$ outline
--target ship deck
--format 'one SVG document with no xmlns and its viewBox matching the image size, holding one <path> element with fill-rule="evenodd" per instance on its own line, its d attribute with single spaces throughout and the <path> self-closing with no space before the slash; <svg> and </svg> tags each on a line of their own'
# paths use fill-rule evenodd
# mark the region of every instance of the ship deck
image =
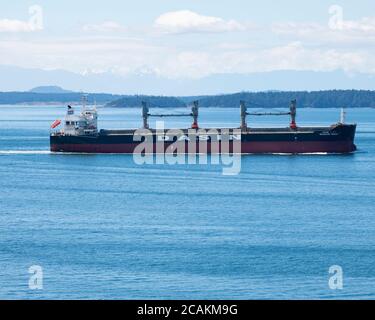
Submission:
<svg viewBox="0 0 375 320">
<path fill-rule="evenodd" d="M 244 134 L 273 134 L 277 133 L 282 134 L 288 134 L 292 133 L 297 134 L 302 134 L 311 133 L 319 131 L 325 131 L 334 129 L 337 126 L 320 126 L 312 127 L 314 126 L 306 127 L 300 127 L 294 130 L 288 127 L 272 128 L 249 128 L 245 129 L 235 128 L 200 128 L 199 130 L 205 131 L 216 130 L 220 132 L 228 130 L 240 130 Z M 102 136 L 125 135 L 134 135 L 135 131 L 143 129 L 127 129 L 115 130 L 117 129 L 110 130 L 106 130 L 102 129 L 98 134 Z M 169 129 L 164 129 L 164 132 L 176 130 L 181 131 L 185 134 L 191 133 L 191 129 L 183 129 L 171 128 Z M 146 129 L 153 134 L 161 131 L 154 129 Z"/>
</svg>

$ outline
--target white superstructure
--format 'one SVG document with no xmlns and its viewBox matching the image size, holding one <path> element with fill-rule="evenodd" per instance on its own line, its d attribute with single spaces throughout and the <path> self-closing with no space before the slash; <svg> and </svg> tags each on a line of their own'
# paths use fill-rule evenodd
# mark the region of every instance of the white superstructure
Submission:
<svg viewBox="0 0 375 320">
<path fill-rule="evenodd" d="M 82 135 L 95 135 L 98 133 L 97 120 L 97 112 L 96 107 L 88 108 L 86 105 L 87 98 L 84 95 L 82 109 L 80 114 L 75 114 L 75 110 L 70 106 L 68 106 L 67 113 L 65 117 L 64 128 L 64 134 L 67 135 L 77 136 Z"/>
</svg>

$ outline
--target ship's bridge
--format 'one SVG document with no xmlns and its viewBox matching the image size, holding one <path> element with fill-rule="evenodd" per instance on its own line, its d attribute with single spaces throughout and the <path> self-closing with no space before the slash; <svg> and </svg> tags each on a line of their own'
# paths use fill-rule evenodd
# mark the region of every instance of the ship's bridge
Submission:
<svg viewBox="0 0 375 320">
<path fill-rule="evenodd" d="M 96 108 L 88 109 L 90 108 L 84 107 L 81 112 L 81 113 L 76 115 L 74 109 L 70 106 L 68 106 L 67 113 L 65 117 L 64 128 L 64 134 L 67 135 L 78 136 L 95 135 L 98 133 L 97 124 L 97 112 Z"/>
</svg>

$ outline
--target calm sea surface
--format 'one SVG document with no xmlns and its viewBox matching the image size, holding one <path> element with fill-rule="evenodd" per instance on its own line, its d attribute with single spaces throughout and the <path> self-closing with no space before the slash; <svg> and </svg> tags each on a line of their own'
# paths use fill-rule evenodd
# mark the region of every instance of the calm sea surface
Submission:
<svg viewBox="0 0 375 320">
<path fill-rule="evenodd" d="M 257 156 L 243 156 L 241 173 L 236 176 L 222 176 L 222 167 L 217 165 L 136 165 L 130 155 L 66 155 L 49 153 L 49 125 L 57 118 L 62 119 L 65 112 L 64 106 L 0 106 L 0 299 L 98 299 L 154 299 L 158 298 L 191 299 L 263 299 L 340 298 L 344 299 L 375 298 L 375 109 L 348 110 L 348 120 L 359 124 L 356 140 L 359 151 L 353 155 Z M 100 128 L 137 128 L 141 124 L 140 110 L 104 109 L 100 108 Z M 201 109 L 200 126 L 239 126 L 239 109 Z M 339 119 L 339 110 L 299 109 L 298 121 L 302 125 L 332 124 Z M 344 290 L 330 290 L 328 268 L 333 265 L 341 265 L 344 275 Z M 30 290 L 28 268 L 36 264 L 43 268 L 43 290 Z M 288 124 L 289 118 L 256 119 L 255 126 Z M 167 121 L 167 127 L 189 126 L 190 118 Z"/>
</svg>

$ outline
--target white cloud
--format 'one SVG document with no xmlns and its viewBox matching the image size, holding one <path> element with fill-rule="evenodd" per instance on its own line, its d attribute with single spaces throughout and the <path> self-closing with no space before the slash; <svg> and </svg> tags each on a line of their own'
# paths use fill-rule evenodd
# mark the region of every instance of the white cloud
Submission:
<svg viewBox="0 0 375 320">
<path fill-rule="evenodd" d="M 233 34 L 222 34 L 217 37 L 210 37 L 209 41 L 202 42 L 202 37 L 173 37 L 156 35 L 147 27 L 127 27 L 114 21 L 108 21 L 98 24 L 87 24 L 81 30 L 89 33 L 82 33 L 71 38 L 59 38 L 36 37 L 20 35 L 0 39 L 0 60 L 2 64 L 14 65 L 31 68 L 52 69 L 62 69 L 79 73 L 89 72 L 94 73 L 109 72 L 121 75 L 136 73 L 154 73 L 160 76 L 170 78 L 198 78 L 219 73 L 241 73 L 266 72 L 280 70 L 321 71 L 343 70 L 350 72 L 375 73 L 375 18 L 365 18 L 355 21 L 343 20 L 339 29 L 330 28 L 328 24 L 310 23 L 281 23 L 263 28 L 258 28 L 253 32 L 253 26 L 217 17 L 202 15 L 186 10 L 165 13 L 155 20 L 153 30 L 175 34 L 201 32 L 222 33 L 234 31 L 250 31 Z M 42 28 L 42 11 L 40 7 L 33 7 L 29 22 L 4 19 L 0 21 L 0 32 L 31 32 Z M 137 39 L 124 36 L 136 33 Z"/>
<path fill-rule="evenodd" d="M 278 35 L 297 38 L 302 41 L 312 41 L 318 44 L 333 44 L 331 43 L 353 45 L 360 43 L 367 45 L 371 42 L 375 42 L 375 17 L 366 17 L 356 21 L 346 20 L 341 21 L 336 27 L 330 27 L 327 23 L 327 25 L 316 23 L 297 23 L 293 22 L 281 23 L 274 23 L 271 28 L 272 32 Z"/>
<path fill-rule="evenodd" d="M 290 22 L 287 22 L 283 23 L 276 23 L 272 25 L 272 32 L 282 35 L 294 35 L 303 36 L 311 34 L 317 32 L 321 32 L 326 31 L 326 29 L 323 25 L 316 23 L 300 23 Z"/>
<path fill-rule="evenodd" d="M 375 73 L 375 61 L 373 61 L 371 52 L 358 50 L 316 49 L 305 47 L 300 43 L 293 42 L 285 45 L 266 48 L 258 48 L 239 50 L 213 50 L 209 52 L 200 52 L 194 51 L 180 52 L 170 57 L 160 68 L 163 75 L 176 78 L 183 77 L 198 78 L 214 74 L 230 73 L 241 74 L 287 70 L 310 71 L 327 71 L 342 70 L 350 72 Z"/>
<path fill-rule="evenodd" d="M 38 30 L 35 26 L 35 25 L 31 23 L 18 20 L 2 19 L 0 21 L 0 32 L 32 32 Z"/>
<path fill-rule="evenodd" d="M 9 32 L 13 33 L 20 32 L 31 32 L 43 30 L 43 8 L 37 5 L 29 6 L 29 20 L 25 21 L 10 19 L 0 19 L 0 32 Z"/>
<path fill-rule="evenodd" d="M 49 69 L 61 69 L 71 71 L 77 73 L 82 73 L 88 70 L 95 71 L 95 73 L 106 72 L 111 72 L 123 75 L 132 72 L 137 68 L 144 65 L 146 60 L 152 66 L 158 65 L 166 55 L 166 49 L 151 45 L 145 43 L 136 39 L 126 38 L 118 38 L 91 37 L 89 38 L 76 38 L 33 40 L 24 40 L 8 39 L 0 40 L 0 58 L 1 64 L 18 66 L 28 68 Z"/>
<path fill-rule="evenodd" d="M 107 21 L 100 24 L 88 24 L 82 27 L 83 31 L 88 32 L 117 32 L 126 31 L 127 29 L 126 27 L 116 22 L 112 21 Z"/>
<path fill-rule="evenodd" d="M 155 21 L 155 27 L 159 30 L 163 32 L 170 33 L 179 33 L 202 32 L 219 32 L 242 31 L 246 29 L 244 25 L 234 20 L 225 20 L 218 17 L 206 16 L 187 10 L 183 10 L 181 11 L 177 11 L 165 13 L 158 17 Z"/>
<path fill-rule="evenodd" d="M 346 21 L 344 20 L 341 26 L 341 29 L 345 31 L 358 31 L 368 33 L 375 33 L 375 17 L 365 17 L 358 21 L 349 21 L 351 20 Z"/>
<path fill-rule="evenodd" d="M 231 73 L 243 74 L 257 72 L 266 72 L 280 70 L 318 71 L 331 71 L 340 69 L 349 72 L 375 73 L 375 60 L 373 59 L 375 48 L 364 50 L 353 48 L 344 49 L 322 48 L 313 48 L 304 45 L 300 42 L 293 42 L 283 45 L 265 48 L 236 45 L 230 46 L 218 44 L 209 48 L 198 50 L 188 50 L 176 48 L 169 44 L 161 45 L 152 45 L 145 42 L 123 38 L 115 38 L 109 39 L 95 37 L 88 39 L 67 39 L 36 41 L 26 41 L 16 40 L 0 41 L 0 60 L 2 64 L 13 65 L 30 68 L 51 69 L 62 69 L 79 73 L 83 73 L 88 70 L 95 73 L 108 72 L 120 75 L 124 75 L 141 72 L 154 73 L 162 77 L 171 78 L 200 78 L 214 74 Z"/>
</svg>

